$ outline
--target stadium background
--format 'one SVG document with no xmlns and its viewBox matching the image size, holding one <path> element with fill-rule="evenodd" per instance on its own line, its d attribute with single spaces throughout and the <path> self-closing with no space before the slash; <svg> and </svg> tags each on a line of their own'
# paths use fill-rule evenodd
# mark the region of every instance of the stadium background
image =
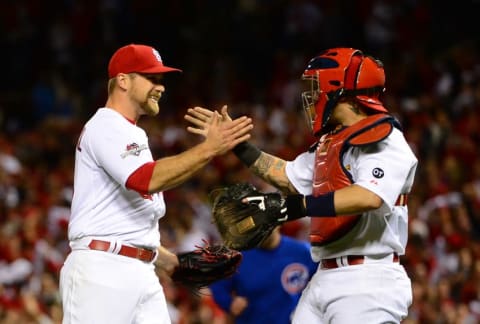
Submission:
<svg viewBox="0 0 480 324">
<path fill-rule="evenodd" d="M 61 313 L 58 294 L 58 271 L 68 250 L 66 228 L 72 191 L 74 145 L 83 123 L 96 109 L 105 103 L 108 59 L 117 47 L 133 42 L 150 44 L 159 50 L 166 64 L 184 69 L 183 74 L 166 76 L 166 94 L 161 101 L 161 115 L 157 118 L 145 118 L 140 123 L 149 133 L 153 153 L 158 157 L 177 153 L 193 145 L 197 138 L 186 133 L 183 116 L 187 108 L 197 105 L 216 109 L 227 103 L 233 115 L 250 114 L 255 120 L 254 142 L 265 151 L 289 158 L 306 149 L 313 141 L 308 133 L 301 108 L 298 81 L 306 62 L 322 49 L 335 46 L 357 47 L 383 60 L 387 76 L 386 106 L 404 125 L 407 138 L 420 160 L 416 181 L 410 200 L 410 235 L 407 255 L 401 258 L 413 281 L 414 301 L 406 323 L 476 323 L 480 321 L 480 158 L 477 146 L 480 139 L 480 101 L 479 26 L 473 14 L 480 9 L 480 1 L 376 0 L 353 1 L 313 0 L 164 1 L 90 0 L 41 1 L 37 0 L 0 1 L 0 220 L 0 323 L 60 323 Z M 184 186 L 166 193 L 167 214 L 161 221 L 162 243 L 175 251 L 188 249 L 206 237 L 215 241 L 218 237 L 210 222 L 208 192 L 219 185 L 248 180 L 266 190 L 271 188 L 251 176 L 230 153 L 217 159 Z M 195 297 L 165 281 L 172 317 L 176 323 L 225 323 L 225 316 L 207 296 Z M 305 239 L 305 223 L 297 222 L 284 228 L 286 234 Z"/>
</svg>

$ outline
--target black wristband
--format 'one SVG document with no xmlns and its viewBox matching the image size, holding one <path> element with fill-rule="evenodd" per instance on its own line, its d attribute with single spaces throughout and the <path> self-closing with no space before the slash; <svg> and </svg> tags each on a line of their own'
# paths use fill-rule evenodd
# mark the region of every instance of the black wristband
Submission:
<svg viewBox="0 0 480 324">
<path fill-rule="evenodd" d="M 304 200 L 305 196 L 300 194 L 294 194 L 290 195 L 287 195 L 285 204 L 286 204 L 288 217 L 287 221 L 298 219 L 306 216 L 306 210 Z"/>
<path fill-rule="evenodd" d="M 306 196 L 305 200 L 306 210 L 307 215 L 313 217 L 331 217 L 336 216 L 335 208 L 334 203 L 334 191 L 315 197 L 311 195 Z"/>
<path fill-rule="evenodd" d="M 238 157 L 240 161 L 246 165 L 248 167 L 250 167 L 259 157 L 262 151 L 252 144 L 248 142 L 244 142 L 237 144 L 232 150 L 232 152 Z"/>
</svg>

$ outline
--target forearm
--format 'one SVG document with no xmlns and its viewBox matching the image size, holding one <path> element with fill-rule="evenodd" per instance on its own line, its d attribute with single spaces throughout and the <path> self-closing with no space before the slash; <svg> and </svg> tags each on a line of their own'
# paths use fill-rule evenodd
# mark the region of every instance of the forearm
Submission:
<svg viewBox="0 0 480 324">
<path fill-rule="evenodd" d="M 286 161 L 282 159 L 264 152 L 262 151 L 254 145 L 248 142 L 242 142 L 233 149 L 233 153 L 256 175 L 283 192 L 287 194 L 297 192 L 288 179 L 285 169 L 286 165 Z"/>
<path fill-rule="evenodd" d="M 177 256 L 173 253 L 168 250 L 165 247 L 161 246 L 157 249 L 158 255 L 155 265 L 161 269 L 163 271 L 169 275 L 171 275 L 176 267 L 180 264 L 179 263 Z"/>
<path fill-rule="evenodd" d="M 278 189 L 287 194 L 297 193 L 296 189 L 293 186 L 290 182 L 286 174 L 285 167 L 286 169 L 286 161 L 284 160 L 264 152 L 262 152 L 258 158 L 249 168 L 253 173 Z"/>
<path fill-rule="evenodd" d="M 213 157 L 215 155 L 213 151 L 209 150 L 207 146 L 201 143 L 179 154 L 157 160 L 153 172 L 149 185 L 149 192 L 153 193 L 166 190 L 178 186 L 193 176 L 198 171 L 206 165 Z"/>
<path fill-rule="evenodd" d="M 369 190 L 356 185 L 352 185 L 341 189 L 316 196 L 309 195 L 305 196 L 301 195 L 290 195 L 286 197 L 287 213 L 290 219 L 296 219 L 304 216 L 319 217 L 326 217 L 348 215 L 360 214 L 367 211 L 379 208 L 383 201 L 378 195 Z"/>
</svg>

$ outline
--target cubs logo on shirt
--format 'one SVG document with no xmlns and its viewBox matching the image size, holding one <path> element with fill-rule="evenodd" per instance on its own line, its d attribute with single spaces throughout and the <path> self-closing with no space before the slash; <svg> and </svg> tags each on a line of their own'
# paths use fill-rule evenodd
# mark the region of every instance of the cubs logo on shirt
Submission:
<svg viewBox="0 0 480 324">
<path fill-rule="evenodd" d="M 300 293 L 305 287 L 308 282 L 309 278 L 309 272 L 308 268 L 304 265 L 299 263 L 293 263 L 286 266 L 281 275 L 281 282 L 283 287 L 285 291 L 292 295 Z"/>
</svg>

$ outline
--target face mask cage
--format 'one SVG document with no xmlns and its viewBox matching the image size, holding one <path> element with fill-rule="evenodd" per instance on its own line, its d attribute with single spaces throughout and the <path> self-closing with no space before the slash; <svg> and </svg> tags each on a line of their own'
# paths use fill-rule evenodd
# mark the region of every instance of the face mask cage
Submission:
<svg viewBox="0 0 480 324">
<path fill-rule="evenodd" d="M 303 107 L 307 123 L 313 133 L 314 127 L 316 116 L 316 105 L 319 99 L 320 95 L 320 91 L 318 86 L 317 77 L 313 76 L 305 76 L 303 79 L 307 90 L 302 93 L 302 99 Z"/>
</svg>

